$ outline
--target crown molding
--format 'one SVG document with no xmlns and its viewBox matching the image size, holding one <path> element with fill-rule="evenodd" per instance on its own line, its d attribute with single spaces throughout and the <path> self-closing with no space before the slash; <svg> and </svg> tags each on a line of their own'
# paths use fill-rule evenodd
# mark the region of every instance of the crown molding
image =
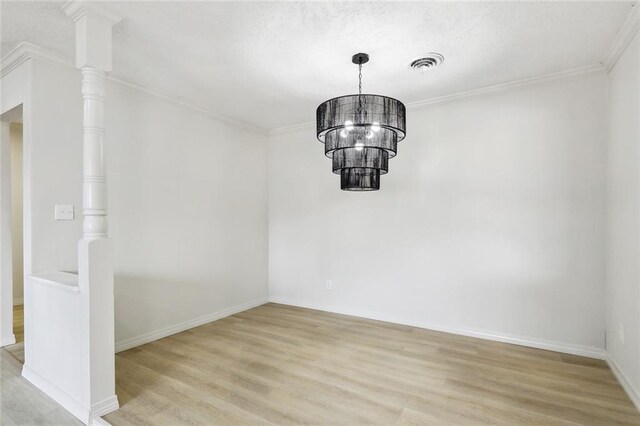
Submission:
<svg viewBox="0 0 640 426">
<path fill-rule="evenodd" d="M 272 129 L 268 132 L 269 136 L 277 135 L 280 134 L 293 132 L 299 130 L 305 129 L 309 127 L 315 127 L 315 122 L 307 122 L 294 125 L 281 127 Z"/>
<path fill-rule="evenodd" d="M 0 78 L 5 76 L 28 60 L 33 59 L 52 62 L 64 65 L 72 65 L 71 62 L 55 54 L 50 51 L 39 46 L 28 42 L 22 42 L 0 59 Z"/>
<path fill-rule="evenodd" d="M 604 74 L 604 67 L 600 64 L 594 64 L 588 66 L 557 72 L 535 77 L 503 83 L 451 94 L 429 98 L 423 100 L 411 102 L 405 104 L 408 110 L 413 110 L 432 105 L 442 103 L 469 98 L 526 87 L 541 85 L 561 80 L 599 74 Z M 306 122 L 295 125 L 276 128 L 269 131 L 269 136 L 292 132 L 315 126 L 315 122 Z"/>
<path fill-rule="evenodd" d="M 480 88 L 408 103 L 406 105 L 409 110 L 417 109 L 431 105 L 490 94 L 508 90 L 544 84 L 560 80 L 605 73 L 607 69 L 601 64 L 594 64 L 588 66 L 552 73 L 540 76 L 493 85 Z M 238 121 L 234 119 L 215 113 L 184 100 L 123 80 L 108 76 L 108 80 L 150 96 L 168 101 L 203 115 L 211 119 L 248 131 L 263 135 L 270 136 L 297 131 L 315 126 L 315 122 L 308 122 L 276 128 L 269 130 Z M 72 62 L 41 47 L 24 41 L 0 60 L 0 77 L 6 75 L 28 59 L 34 59 L 47 61 L 75 68 Z M 634 11 L 636 15 L 640 7 L 636 7 Z M 625 28 L 630 20 L 629 17 L 625 23 Z M 633 38 L 634 32 L 627 42 Z"/>
<path fill-rule="evenodd" d="M 516 89 L 541 85 L 567 79 L 586 76 L 596 74 L 604 74 L 604 70 L 601 64 L 594 64 L 588 66 L 571 69 L 519 80 L 487 86 L 480 88 L 426 99 L 407 103 L 406 107 L 411 110 L 435 104 L 473 97 Z"/>
<path fill-rule="evenodd" d="M 610 46 L 602 64 L 606 73 L 609 73 L 613 68 L 624 51 L 640 29 L 640 3 L 633 4 L 633 6 L 623 25 Z"/>
<path fill-rule="evenodd" d="M 107 11 L 93 2 L 78 0 L 69 0 L 60 7 L 62 11 L 75 22 L 76 22 L 86 16 L 88 16 L 102 21 L 109 25 L 113 26 L 123 19 L 119 16 Z"/>
<path fill-rule="evenodd" d="M 30 59 L 42 61 L 73 68 L 75 70 L 76 68 L 73 62 L 40 46 L 27 42 L 22 42 L 0 59 L 0 79 L 8 74 Z M 151 97 L 161 99 L 191 110 L 211 119 L 247 131 L 259 134 L 264 136 L 268 135 L 268 130 L 242 122 L 210 111 L 181 99 L 120 79 L 107 75 L 108 81 L 137 91 Z"/>
<path fill-rule="evenodd" d="M 230 125 L 237 128 L 259 134 L 264 136 L 268 136 L 268 130 L 242 122 L 208 110 L 176 97 L 164 94 L 155 90 L 151 89 L 120 79 L 108 75 L 107 79 L 112 82 L 137 91 L 149 96 L 167 101 L 205 116 L 215 121 Z"/>
<path fill-rule="evenodd" d="M 24 43 L 21 43 L 4 56 L 2 58 L 0 61 L 0 79 L 17 68 L 29 59 L 31 58 L 30 54 L 22 49 Z"/>
</svg>

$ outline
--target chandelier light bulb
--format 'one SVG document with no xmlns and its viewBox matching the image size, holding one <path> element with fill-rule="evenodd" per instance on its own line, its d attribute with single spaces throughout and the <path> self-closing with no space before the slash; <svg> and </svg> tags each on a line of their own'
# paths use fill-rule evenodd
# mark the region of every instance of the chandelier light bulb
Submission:
<svg viewBox="0 0 640 426">
<path fill-rule="evenodd" d="M 369 131 L 366 135 L 366 138 L 369 139 L 373 138 L 374 134 L 373 131 Z"/>
<path fill-rule="evenodd" d="M 360 141 L 356 143 L 355 146 L 356 151 L 362 151 L 364 147 L 364 144 Z"/>
<path fill-rule="evenodd" d="M 353 130 L 354 126 L 354 125 L 353 121 L 349 120 L 346 120 L 344 125 L 345 125 L 346 130 L 350 131 Z"/>
<path fill-rule="evenodd" d="M 371 128 L 374 132 L 378 132 L 380 129 L 381 128 L 379 123 L 377 122 L 373 122 Z"/>
<path fill-rule="evenodd" d="M 347 136 L 347 131 L 348 130 L 345 129 L 341 130 L 340 135 L 342 138 L 346 138 Z"/>
</svg>

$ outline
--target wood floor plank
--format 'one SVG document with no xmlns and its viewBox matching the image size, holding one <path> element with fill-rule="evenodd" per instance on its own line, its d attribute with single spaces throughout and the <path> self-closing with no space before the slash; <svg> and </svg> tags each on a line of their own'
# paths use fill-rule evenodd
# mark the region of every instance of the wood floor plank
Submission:
<svg viewBox="0 0 640 426">
<path fill-rule="evenodd" d="M 116 382 L 122 408 L 105 418 L 114 425 L 260 424 L 405 425 L 640 425 L 640 416 L 604 361 L 336 314 L 270 303 L 118 354 L 116 358 Z"/>
</svg>

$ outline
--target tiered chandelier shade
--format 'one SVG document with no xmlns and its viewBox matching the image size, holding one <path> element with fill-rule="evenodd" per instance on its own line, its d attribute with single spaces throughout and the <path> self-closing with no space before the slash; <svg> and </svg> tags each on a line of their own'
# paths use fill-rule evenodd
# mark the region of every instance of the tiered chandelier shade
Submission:
<svg viewBox="0 0 640 426">
<path fill-rule="evenodd" d="M 388 154 L 389 158 L 393 158 L 397 152 L 397 136 L 395 132 L 386 128 L 382 128 L 377 132 L 373 132 L 372 137 L 366 138 L 368 132 L 366 127 L 356 127 L 351 131 L 347 132 L 347 136 L 343 138 L 340 134 L 342 129 L 332 131 L 327 133 L 324 138 L 325 150 L 325 155 L 330 158 L 333 158 L 333 154 L 335 150 L 354 147 L 363 137 L 367 139 L 366 144 L 367 147 L 378 148 L 384 149 Z"/>
<path fill-rule="evenodd" d="M 379 148 L 365 147 L 360 148 L 345 148 L 334 151 L 333 158 L 333 173 L 337 174 L 341 174 L 341 170 L 352 168 L 368 168 L 380 170 L 380 174 L 388 173 L 388 152 Z"/>
<path fill-rule="evenodd" d="M 380 190 L 380 175 L 388 173 L 388 161 L 397 154 L 397 143 L 404 139 L 406 131 L 406 110 L 401 101 L 385 96 L 361 93 L 333 98 L 321 104 L 316 110 L 317 128 L 317 138 L 325 144 L 325 155 L 332 159 L 334 173 L 341 175 L 341 189 L 351 191 L 365 191 Z M 368 60 L 367 54 L 356 54 L 352 61 L 360 66 Z"/>
</svg>

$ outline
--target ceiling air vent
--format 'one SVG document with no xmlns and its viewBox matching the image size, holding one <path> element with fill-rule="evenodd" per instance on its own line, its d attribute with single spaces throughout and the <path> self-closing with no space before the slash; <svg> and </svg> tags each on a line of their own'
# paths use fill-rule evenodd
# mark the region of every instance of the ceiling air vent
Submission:
<svg viewBox="0 0 640 426">
<path fill-rule="evenodd" d="M 415 58 L 410 61 L 409 66 L 411 69 L 423 71 L 433 68 L 441 64 L 444 60 L 444 56 L 438 53 L 429 53 L 425 55 Z"/>
</svg>

